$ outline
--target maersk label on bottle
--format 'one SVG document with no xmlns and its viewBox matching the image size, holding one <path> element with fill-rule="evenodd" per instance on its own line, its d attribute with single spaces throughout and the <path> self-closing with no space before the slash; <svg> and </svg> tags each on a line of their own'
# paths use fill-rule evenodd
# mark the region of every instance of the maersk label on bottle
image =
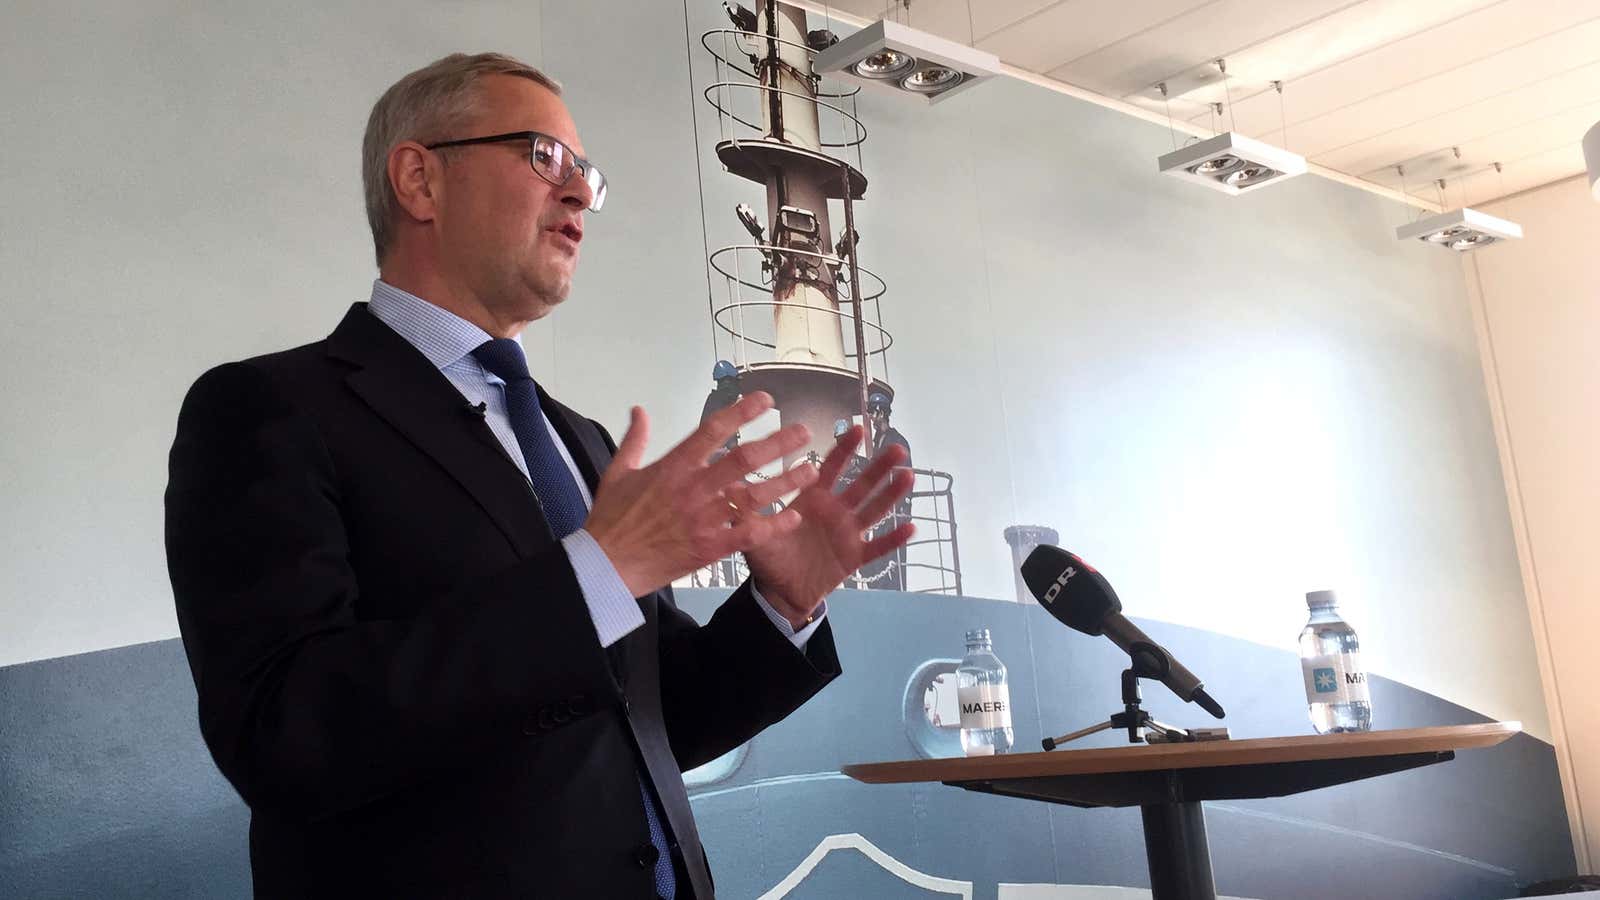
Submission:
<svg viewBox="0 0 1600 900">
<path fill-rule="evenodd" d="M 1008 685 L 982 684 L 958 688 L 958 698 L 960 706 L 960 728 L 972 730 L 982 730 L 1011 727 L 1011 715 Z"/>
<path fill-rule="evenodd" d="M 1346 653 L 1315 656 L 1303 658 L 1303 672 L 1308 702 L 1340 704 L 1354 702 L 1371 702 L 1365 671 L 1360 664 L 1360 653 Z"/>
</svg>

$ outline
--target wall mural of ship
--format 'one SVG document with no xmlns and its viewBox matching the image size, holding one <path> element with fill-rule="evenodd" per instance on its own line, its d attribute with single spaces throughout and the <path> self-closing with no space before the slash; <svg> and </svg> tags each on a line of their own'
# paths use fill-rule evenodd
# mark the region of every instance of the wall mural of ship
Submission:
<svg viewBox="0 0 1600 900">
<path fill-rule="evenodd" d="M 703 417 L 733 402 L 743 392 L 761 390 L 773 395 L 781 424 L 805 423 L 814 440 L 784 460 L 786 466 L 818 463 L 847 425 L 860 421 L 868 434 L 862 452 L 876 452 L 889 444 L 911 445 L 891 422 L 896 392 L 889 379 L 888 353 L 894 338 L 882 325 L 881 304 L 889 289 L 882 278 L 859 263 L 862 234 L 855 225 L 855 204 L 864 197 L 869 181 L 858 166 L 867 128 L 850 108 L 860 88 L 826 89 L 814 68 L 815 57 L 838 40 L 828 28 L 809 29 L 804 9 L 765 1 L 754 11 L 727 5 L 732 26 L 703 33 L 700 44 L 715 60 L 716 77 L 702 92 L 715 113 L 718 135 L 713 148 L 724 173 L 763 189 L 764 214 L 741 202 L 732 211 L 751 240 L 710 251 L 707 264 L 724 288 L 712 304 L 715 385 L 703 408 Z M 920 531 L 909 548 L 865 566 L 852 579 L 855 588 L 961 594 L 962 585 L 951 475 L 915 464 L 916 482 L 912 496 L 878 526 L 887 530 L 910 518 Z M 737 557 L 710 567 L 690 583 L 712 587 L 735 587 L 746 573 Z M 844 472 L 846 481 L 866 462 L 863 455 Z"/>
<path fill-rule="evenodd" d="M 829 603 L 846 675 L 788 720 L 721 759 L 685 774 L 723 895 L 737 897 L 1121 897 L 1148 884 L 1137 810 L 1083 810 L 975 795 L 940 786 L 887 787 L 858 785 L 838 772 L 845 763 L 961 754 L 945 691 L 967 630 L 987 627 L 1010 670 L 1017 752 L 1035 749 L 1041 737 L 1101 719 L 1118 705 L 1119 651 L 1063 629 L 1037 608 L 1018 574 L 1014 598 L 964 595 L 960 540 L 1004 540 L 1016 565 L 1037 545 L 1060 540 L 1048 525 L 1017 524 L 992 537 L 959 532 L 954 478 L 937 468 L 938 448 L 917 447 L 913 497 L 879 526 L 915 520 L 919 537 L 903 552 L 863 567 Z M 868 431 L 867 449 L 908 440 L 893 428 L 893 404 L 913 402 L 914 391 L 893 384 L 882 304 L 892 299 L 886 278 L 862 266 L 855 208 L 869 190 L 860 150 L 867 136 L 851 87 L 817 75 L 814 61 L 839 38 L 802 8 L 761 0 L 751 9 L 724 3 L 730 25 L 700 34 L 716 75 L 696 88 L 715 113 L 715 135 L 695 134 L 725 175 L 749 184 L 752 197 L 731 210 L 750 240 L 710 250 L 714 376 L 704 416 L 755 389 L 772 394 L 781 424 L 804 422 L 815 438 L 783 465 L 816 464 L 843 426 L 860 421 Z M 1572 860 L 1553 754 L 1538 740 L 1523 735 L 1499 750 L 1372 782 L 1278 800 L 1207 805 L 1219 891 L 1251 897 L 1504 897 L 1519 885 L 1571 870 Z M 1198 671 L 1233 713 L 1227 723 L 1237 736 L 1308 733 L 1294 655 L 1211 632 L 1141 620 L 1143 627 Z M 1386 722 L 1413 726 L 1486 721 L 1483 716 L 1402 684 L 1375 677 L 1372 690 Z M 678 586 L 680 605 L 704 619 L 748 573 L 737 555 L 700 571 Z M 1151 695 L 1149 706 L 1183 725 L 1189 711 L 1171 694 Z M 1484 823 L 1484 809 L 1527 810 L 1503 829 Z"/>
<path fill-rule="evenodd" d="M 1032 750 L 1042 738 L 1102 720 L 1119 705 L 1122 651 L 1064 628 L 1033 602 L 1018 579 L 1013 596 L 974 596 L 972 586 L 987 545 L 1018 563 L 1036 544 L 1059 542 L 1048 524 L 1015 524 L 992 533 L 960 529 L 954 479 L 939 470 L 956 447 L 916 446 L 917 494 L 897 515 L 914 517 L 921 536 L 905 555 L 868 566 L 828 602 L 845 674 L 812 701 L 750 743 L 685 775 L 721 898 L 946 898 L 1083 900 L 1135 896 L 1148 884 L 1138 810 L 1061 808 L 934 785 L 868 787 L 839 774 L 843 764 L 959 754 L 957 733 L 941 706 L 940 679 L 955 669 L 966 631 L 986 627 L 1010 674 L 1016 751 Z M 816 56 L 831 43 L 829 17 L 762 0 L 749 10 L 731 5 L 720 27 L 687 34 L 692 51 L 714 74 L 695 83 L 698 108 L 714 110 L 695 125 L 705 166 L 748 192 L 732 211 L 751 239 L 706 253 L 713 286 L 711 363 L 731 391 L 765 389 L 775 396 L 782 421 L 808 423 L 817 441 L 784 463 L 796 466 L 828 451 L 837 421 L 861 421 L 883 437 L 873 406 L 908 409 L 937 402 L 894 377 L 880 302 L 895 302 L 886 282 L 918 261 L 874 260 L 881 278 L 856 262 L 873 237 L 857 232 L 855 205 L 870 194 L 859 151 L 867 135 L 853 90 L 816 77 Z M 0 896 L 249 896 L 248 811 L 214 766 L 194 726 L 193 688 L 180 640 L 168 639 L 0 668 Z M 1453 762 L 1279 800 L 1208 803 L 1208 834 L 1219 893 L 1252 898 L 1505 898 L 1523 885 L 1572 873 L 1575 865 L 1554 752 L 1541 740 L 1522 734 L 1492 750 L 1464 754 Z M 1139 626 L 1205 679 L 1235 738 L 1309 733 L 1298 659 L 1293 653 L 1208 630 L 1137 618 Z M 1371 677 L 1375 715 L 1381 728 L 1476 723 L 1486 717 L 1403 683 Z M 703 621 L 745 575 L 736 557 L 699 573 L 676 591 L 681 606 Z M 1212 722 L 1154 685 L 1144 697 L 1151 714 L 1181 727 Z M 688 0 L 684 18 L 711 21 L 715 0 Z M 989 488 L 966 481 L 968 516 Z M 1115 743 L 1103 733 L 1087 745 Z"/>
</svg>

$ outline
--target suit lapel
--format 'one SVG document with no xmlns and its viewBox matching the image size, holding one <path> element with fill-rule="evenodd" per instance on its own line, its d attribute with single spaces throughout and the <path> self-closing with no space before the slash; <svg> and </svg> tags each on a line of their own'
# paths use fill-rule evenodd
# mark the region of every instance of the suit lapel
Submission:
<svg viewBox="0 0 1600 900">
<path fill-rule="evenodd" d="M 510 460 L 480 414 L 473 414 L 458 390 L 419 351 L 357 303 L 326 342 L 329 355 L 357 366 L 346 377 L 347 384 L 374 412 L 438 464 L 470 494 L 506 536 L 519 555 L 525 557 L 555 541 L 520 469 Z M 682 842 L 694 892 L 709 896 L 709 878 L 705 873 L 698 837 L 683 789 L 669 787 L 677 774 L 664 730 L 658 721 L 647 731 L 655 764 L 644 763 L 655 783 L 670 785 L 662 794 L 663 810 Z M 539 389 L 540 404 L 568 450 L 594 496 L 614 451 L 603 432 L 594 424 Z M 642 604 L 646 623 L 606 649 L 613 671 L 624 691 L 628 690 L 629 674 L 656 637 L 658 611 L 655 601 Z M 639 742 L 639 725 L 630 718 L 630 726 Z M 641 680 L 649 690 L 655 680 Z"/>
<path fill-rule="evenodd" d="M 541 406 L 578 466 L 592 497 L 598 492 L 599 479 L 610 460 L 612 453 L 605 443 L 597 427 L 587 419 L 552 398 L 542 387 L 537 387 Z"/>
<path fill-rule="evenodd" d="M 532 499 L 528 483 L 480 416 L 472 413 L 459 391 L 419 351 L 357 303 L 326 342 L 329 354 L 359 367 L 347 376 L 347 384 L 381 417 L 438 464 L 469 493 L 506 536 L 519 556 L 526 557 L 553 541 L 547 524 Z"/>
<path fill-rule="evenodd" d="M 541 407 L 569 451 L 588 485 L 591 497 L 597 495 L 599 481 L 613 454 L 600 431 L 592 422 L 554 399 L 540 387 L 538 391 Z M 640 648 L 638 643 L 647 636 L 654 641 L 656 612 L 654 603 L 642 604 L 646 625 L 629 633 L 605 649 L 613 672 L 625 690 L 635 663 L 634 656 Z"/>
<path fill-rule="evenodd" d="M 687 886 L 696 897 L 712 896 L 711 882 L 682 776 L 672 756 L 669 739 L 660 720 L 642 721 L 630 715 L 627 720 L 641 754 L 640 758 L 661 799 L 661 808 L 681 846 L 691 885 L 680 884 L 680 895 Z M 599 479 L 614 456 L 614 449 L 600 427 L 552 398 L 541 388 L 539 392 L 541 406 L 582 472 L 593 495 L 597 493 Z M 652 646 L 658 637 L 659 598 L 642 603 L 646 624 L 608 647 L 607 654 L 622 690 L 629 691 L 630 672 L 640 671 L 641 690 L 656 690 L 659 681 L 648 673 L 659 670 L 659 662 L 647 666 L 646 661 L 655 661 L 659 649 Z"/>
</svg>

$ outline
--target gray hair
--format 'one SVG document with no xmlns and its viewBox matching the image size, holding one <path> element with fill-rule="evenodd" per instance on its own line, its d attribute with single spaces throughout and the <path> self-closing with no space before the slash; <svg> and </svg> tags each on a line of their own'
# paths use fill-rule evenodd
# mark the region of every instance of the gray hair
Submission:
<svg viewBox="0 0 1600 900">
<path fill-rule="evenodd" d="M 562 87 L 554 79 L 515 58 L 500 53 L 456 54 L 444 57 L 402 78 L 384 92 L 372 109 L 364 135 L 362 151 L 362 170 L 366 211 L 373 237 L 377 261 L 381 266 L 393 237 L 393 220 L 399 203 L 387 173 L 387 156 L 402 141 L 413 140 L 423 144 L 465 136 L 452 134 L 476 113 L 481 97 L 478 81 L 486 75 L 504 74 L 527 78 L 559 95 Z"/>
</svg>

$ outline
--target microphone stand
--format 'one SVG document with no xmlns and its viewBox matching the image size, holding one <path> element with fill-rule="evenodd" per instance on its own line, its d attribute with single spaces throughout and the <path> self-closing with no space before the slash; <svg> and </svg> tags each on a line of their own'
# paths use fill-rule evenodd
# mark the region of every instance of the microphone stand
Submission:
<svg viewBox="0 0 1600 900">
<path fill-rule="evenodd" d="M 1062 744 L 1106 730 L 1127 729 L 1129 743 L 1179 743 L 1228 739 L 1228 730 L 1223 728 L 1183 729 L 1155 720 L 1141 707 L 1142 699 L 1138 679 L 1162 680 L 1170 669 L 1170 658 L 1162 648 L 1152 643 L 1140 641 L 1130 646 L 1132 666 L 1121 673 L 1123 711 L 1111 715 L 1108 720 L 1055 738 L 1045 738 L 1042 742 L 1043 750 L 1050 751 Z"/>
</svg>

